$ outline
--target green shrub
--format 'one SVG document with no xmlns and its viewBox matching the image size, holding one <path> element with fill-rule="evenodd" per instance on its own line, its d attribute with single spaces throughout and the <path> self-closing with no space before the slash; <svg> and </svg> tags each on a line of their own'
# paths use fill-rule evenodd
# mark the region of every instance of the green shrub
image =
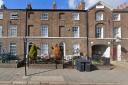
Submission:
<svg viewBox="0 0 128 85">
<path fill-rule="evenodd" d="M 101 64 L 100 61 L 92 60 L 91 63 L 95 65 L 96 64 Z"/>
</svg>

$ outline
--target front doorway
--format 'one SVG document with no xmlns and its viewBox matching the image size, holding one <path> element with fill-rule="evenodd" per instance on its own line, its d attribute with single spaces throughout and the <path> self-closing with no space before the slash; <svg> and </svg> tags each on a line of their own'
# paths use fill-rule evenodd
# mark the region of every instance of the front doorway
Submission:
<svg viewBox="0 0 128 85">
<path fill-rule="evenodd" d="M 113 55 L 112 59 L 113 61 L 117 60 L 117 46 L 115 44 L 113 47 Z"/>
<path fill-rule="evenodd" d="M 110 57 L 110 47 L 109 47 L 106 45 L 93 45 L 92 48 L 92 59 L 97 60 L 97 61 L 101 59 L 101 57 Z"/>
<path fill-rule="evenodd" d="M 66 43 L 62 42 L 58 45 L 60 46 L 62 56 L 65 57 L 66 54 L 65 49 L 65 44 Z"/>
<path fill-rule="evenodd" d="M 113 58 L 112 56 L 113 61 L 118 60 L 116 61 L 121 61 L 121 45 L 120 44 L 118 45 L 114 45 L 113 48 Z"/>
<path fill-rule="evenodd" d="M 62 42 L 58 45 L 60 46 L 61 54 L 62 63 L 64 68 L 72 68 L 72 60 L 65 60 L 67 59 L 66 56 L 67 58 L 66 53 L 66 48 L 64 47 L 66 47 L 64 42 Z"/>
</svg>

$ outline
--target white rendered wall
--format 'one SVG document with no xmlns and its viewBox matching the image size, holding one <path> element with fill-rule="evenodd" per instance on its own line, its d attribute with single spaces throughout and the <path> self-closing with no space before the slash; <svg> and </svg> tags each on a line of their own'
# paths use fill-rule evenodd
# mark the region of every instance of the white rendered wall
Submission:
<svg viewBox="0 0 128 85">
<path fill-rule="evenodd" d="M 121 61 L 121 45 L 117 45 L 117 61 Z"/>
</svg>

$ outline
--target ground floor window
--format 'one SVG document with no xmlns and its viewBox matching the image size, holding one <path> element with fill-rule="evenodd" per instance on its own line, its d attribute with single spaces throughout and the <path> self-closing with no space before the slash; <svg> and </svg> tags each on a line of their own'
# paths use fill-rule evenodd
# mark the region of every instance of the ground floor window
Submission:
<svg viewBox="0 0 128 85">
<path fill-rule="evenodd" d="M 78 44 L 73 44 L 73 54 L 75 55 L 79 55 L 80 53 L 80 45 Z"/>
<path fill-rule="evenodd" d="M 10 43 L 10 54 L 12 55 L 16 55 L 16 43 Z"/>
<path fill-rule="evenodd" d="M 41 47 L 41 55 L 48 55 L 48 44 L 42 44 Z"/>
</svg>

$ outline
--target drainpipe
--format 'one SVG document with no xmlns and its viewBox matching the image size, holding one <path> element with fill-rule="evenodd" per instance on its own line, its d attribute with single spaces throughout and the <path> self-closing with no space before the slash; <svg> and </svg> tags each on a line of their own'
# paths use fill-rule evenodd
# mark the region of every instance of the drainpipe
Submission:
<svg viewBox="0 0 128 85">
<path fill-rule="evenodd" d="M 88 20 L 88 12 L 87 10 L 86 18 L 87 20 L 86 21 L 87 31 L 86 29 L 87 35 L 86 33 L 87 39 L 87 57 L 91 57 L 89 55 L 89 33 Z"/>
</svg>

